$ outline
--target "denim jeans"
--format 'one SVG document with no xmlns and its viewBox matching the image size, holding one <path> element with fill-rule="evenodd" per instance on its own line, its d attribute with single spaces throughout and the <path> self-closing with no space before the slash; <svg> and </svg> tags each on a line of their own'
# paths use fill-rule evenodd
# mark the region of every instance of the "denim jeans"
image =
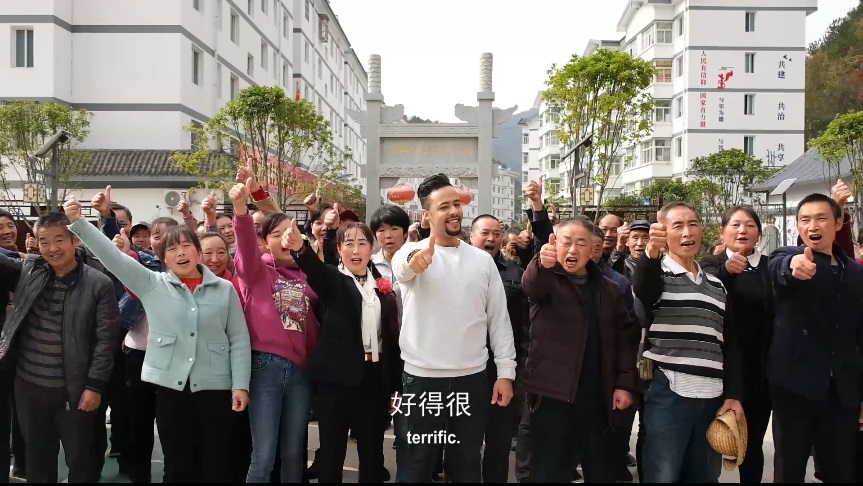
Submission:
<svg viewBox="0 0 863 486">
<path fill-rule="evenodd" d="M 717 483 L 721 470 L 721 456 L 710 447 L 706 435 L 707 430 L 722 403 L 722 397 L 710 399 L 698 399 L 682 397 L 671 390 L 669 381 L 663 371 L 657 368 L 652 382 L 646 393 L 645 400 L 645 426 L 647 431 L 643 453 L 644 459 L 643 471 L 645 483 Z"/>
<path fill-rule="evenodd" d="M 301 483 L 306 465 L 304 461 L 304 446 L 307 433 L 311 399 L 311 379 L 307 370 L 281 357 L 268 353 L 252 352 L 249 414 L 252 436 L 253 450 L 247 483 L 269 483 L 278 444 L 281 457 L 281 479 L 283 483 Z"/>
<path fill-rule="evenodd" d="M 404 415 L 398 413 L 393 416 L 393 432 L 395 437 L 396 459 L 396 470 L 395 483 L 407 483 L 407 449 L 408 445 L 407 440 L 407 421 Z"/>
</svg>

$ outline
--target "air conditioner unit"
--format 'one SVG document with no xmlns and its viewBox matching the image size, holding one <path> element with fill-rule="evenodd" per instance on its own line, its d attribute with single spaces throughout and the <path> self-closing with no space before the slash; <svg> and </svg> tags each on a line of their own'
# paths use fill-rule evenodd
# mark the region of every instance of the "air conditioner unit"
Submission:
<svg viewBox="0 0 863 486">
<path fill-rule="evenodd" d="M 168 208 L 174 209 L 183 199 L 183 195 L 179 191 L 171 190 L 167 190 L 164 194 L 164 201 Z"/>
</svg>

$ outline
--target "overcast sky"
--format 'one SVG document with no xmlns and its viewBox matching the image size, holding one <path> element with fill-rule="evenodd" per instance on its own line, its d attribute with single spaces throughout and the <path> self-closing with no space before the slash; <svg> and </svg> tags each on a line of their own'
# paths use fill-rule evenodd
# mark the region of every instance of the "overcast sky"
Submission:
<svg viewBox="0 0 863 486">
<path fill-rule="evenodd" d="M 331 5 L 358 56 L 367 69 L 370 54 L 379 54 L 382 58 L 382 89 L 387 105 L 404 104 L 406 114 L 446 122 L 457 122 L 452 110 L 455 103 L 474 104 L 479 86 L 479 59 L 482 52 L 494 53 L 494 76 L 495 106 L 502 108 L 518 105 L 520 111 L 529 109 L 547 77 L 546 72 L 552 63 L 564 63 L 573 54 L 582 54 L 589 38 L 614 39 L 622 36 L 614 32 L 627 0 L 536 0 L 530 3 L 520 0 L 330 0 Z M 819 38 L 833 19 L 844 16 L 859 0 L 819 0 L 819 11 L 809 16 L 807 22 L 807 42 Z"/>
</svg>

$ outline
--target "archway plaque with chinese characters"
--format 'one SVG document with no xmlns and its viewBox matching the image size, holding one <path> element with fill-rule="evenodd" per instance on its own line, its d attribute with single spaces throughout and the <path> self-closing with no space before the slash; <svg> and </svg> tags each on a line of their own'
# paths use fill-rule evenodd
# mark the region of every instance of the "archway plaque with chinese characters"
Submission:
<svg viewBox="0 0 863 486">
<path fill-rule="evenodd" d="M 364 112 L 348 110 L 348 114 L 361 126 L 361 135 L 367 142 L 367 163 L 364 173 L 367 183 L 367 201 L 366 216 L 368 221 L 381 204 L 381 190 L 395 186 L 401 178 L 422 178 L 442 172 L 452 178 L 459 178 L 462 183 L 478 192 L 478 208 L 480 213 L 491 213 L 492 181 L 495 170 L 492 160 L 492 139 L 497 136 L 497 126 L 511 117 L 517 107 L 504 110 L 493 108 L 492 104 L 495 98 L 492 88 L 492 75 L 493 59 L 491 54 L 483 53 L 480 62 L 480 84 L 476 106 L 455 105 L 455 116 L 464 123 L 405 123 L 403 105 L 389 106 L 385 105 L 381 87 L 381 57 L 372 54 L 369 64 L 369 91 L 365 96 L 366 108 Z"/>
</svg>

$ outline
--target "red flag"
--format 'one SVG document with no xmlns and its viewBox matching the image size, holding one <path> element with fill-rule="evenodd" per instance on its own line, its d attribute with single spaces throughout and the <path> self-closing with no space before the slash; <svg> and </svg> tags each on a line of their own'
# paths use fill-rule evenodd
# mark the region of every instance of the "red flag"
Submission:
<svg viewBox="0 0 863 486">
<path fill-rule="evenodd" d="M 301 99 L 301 97 L 299 83 L 297 83 L 296 88 L 295 97 L 295 101 L 300 101 Z"/>
</svg>

